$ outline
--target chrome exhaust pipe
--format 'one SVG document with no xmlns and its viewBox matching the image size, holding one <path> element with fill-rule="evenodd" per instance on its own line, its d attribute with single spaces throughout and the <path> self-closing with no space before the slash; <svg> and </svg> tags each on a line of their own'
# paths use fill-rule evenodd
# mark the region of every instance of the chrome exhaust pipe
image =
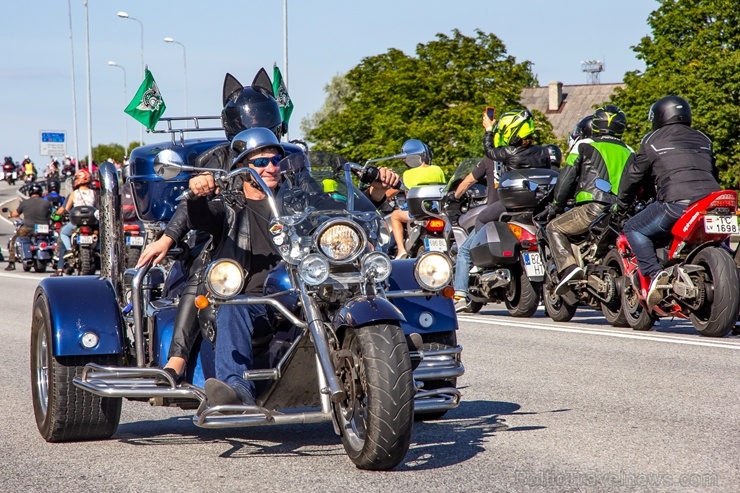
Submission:
<svg viewBox="0 0 740 493">
<path fill-rule="evenodd" d="M 126 305 L 123 283 L 123 265 L 125 254 L 123 239 L 123 225 L 121 199 L 117 170 L 113 164 L 106 161 L 99 168 L 99 173 L 101 185 L 99 209 L 100 241 L 101 276 L 111 280 L 119 305 L 123 307 Z"/>
</svg>

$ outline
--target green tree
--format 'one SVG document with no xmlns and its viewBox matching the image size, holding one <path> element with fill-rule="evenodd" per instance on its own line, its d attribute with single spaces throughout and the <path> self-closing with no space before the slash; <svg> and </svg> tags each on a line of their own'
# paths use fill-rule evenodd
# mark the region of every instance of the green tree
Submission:
<svg viewBox="0 0 740 493">
<path fill-rule="evenodd" d="M 461 158 L 483 155 L 481 117 L 486 105 L 496 106 L 500 112 L 519 107 L 521 87 L 538 85 L 529 61 L 519 62 L 507 53 L 503 42 L 494 35 L 477 30 L 475 37 L 465 36 L 455 29 L 451 36 L 439 33 L 434 41 L 417 45 L 415 56 L 409 56 L 397 49 L 389 49 L 386 53 L 365 58 L 345 75 L 335 77 L 326 88 L 327 99 L 321 110 L 302 122 L 302 130 L 315 149 L 338 151 L 350 159 L 360 162 L 370 158 L 398 153 L 403 142 L 409 138 L 417 138 L 429 144 L 435 156 L 435 164 L 442 165 L 448 175 Z M 551 125 L 542 116 L 542 128 L 538 129 L 541 138 L 551 139 Z"/>
<path fill-rule="evenodd" d="M 643 135 L 652 129 L 646 117 L 653 102 L 668 94 L 675 94 L 685 98 L 691 105 L 693 116 L 693 126 L 708 135 L 713 141 L 721 181 L 724 186 L 737 187 L 740 174 L 740 132 L 737 125 L 740 114 L 740 24 L 738 20 L 736 0 L 665 0 L 647 19 L 653 33 L 643 38 L 633 49 L 646 65 L 645 72 L 636 71 L 625 74 L 625 88 L 616 90 L 612 102 L 619 105 L 628 114 L 628 129 L 624 137 L 630 145 L 638 146 Z"/>
<path fill-rule="evenodd" d="M 99 164 L 105 161 L 109 158 L 113 158 L 118 163 L 122 163 L 124 155 L 124 148 L 119 144 L 112 143 L 107 145 L 103 144 L 94 147 L 93 150 L 94 161 Z"/>
</svg>

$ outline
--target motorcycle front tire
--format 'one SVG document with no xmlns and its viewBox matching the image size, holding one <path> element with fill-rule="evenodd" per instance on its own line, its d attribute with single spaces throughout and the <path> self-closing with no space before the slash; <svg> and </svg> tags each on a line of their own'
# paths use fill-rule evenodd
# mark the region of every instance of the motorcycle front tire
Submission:
<svg viewBox="0 0 740 493">
<path fill-rule="evenodd" d="M 404 459 L 410 444 L 414 413 L 414 383 L 406 339 L 399 325 L 379 324 L 347 330 L 342 341 L 343 358 L 337 369 L 348 398 L 334 405 L 334 410 L 344 449 L 357 468 L 368 470 L 388 470 L 396 466 Z"/>
</svg>

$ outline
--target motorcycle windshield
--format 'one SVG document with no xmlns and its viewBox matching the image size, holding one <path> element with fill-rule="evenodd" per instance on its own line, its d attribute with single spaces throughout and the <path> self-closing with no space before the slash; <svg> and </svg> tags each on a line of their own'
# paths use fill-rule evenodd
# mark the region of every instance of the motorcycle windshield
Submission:
<svg viewBox="0 0 740 493">
<path fill-rule="evenodd" d="M 467 158 L 460 162 L 460 163 L 456 168 L 454 173 L 448 184 L 446 191 L 454 190 L 461 181 L 472 172 L 476 165 L 485 158 L 479 157 L 477 158 Z"/>
<path fill-rule="evenodd" d="M 384 220 L 371 201 L 356 185 L 347 160 L 336 154 L 320 151 L 311 151 L 306 154 L 296 153 L 288 155 L 280 164 L 283 181 L 275 197 L 278 215 L 271 223 L 270 230 L 275 244 L 286 262 L 296 264 L 315 249 L 313 235 L 322 225 L 333 220 L 349 220 L 364 232 L 368 248 L 374 250 L 386 247 L 390 238 Z"/>
</svg>

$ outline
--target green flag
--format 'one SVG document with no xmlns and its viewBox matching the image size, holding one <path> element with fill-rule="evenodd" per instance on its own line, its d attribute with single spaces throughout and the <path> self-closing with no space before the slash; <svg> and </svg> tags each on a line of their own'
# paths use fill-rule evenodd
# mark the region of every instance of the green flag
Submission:
<svg viewBox="0 0 740 493">
<path fill-rule="evenodd" d="M 273 90 L 279 106 L 283 122 L 287 125 L 294 106 L 290 98 L 279 68 L 275 63 L 274 67 L 273 86 Z"/>
<path fill-rule="evenodd" d="M 148 67 L 145 71 L 145 77 L 136 94 L 132 100 L 124 111 L 142 124 L 149 130 L 153 130 L 156 124 L 164 112 L 166 107 L 155 81 Z"/>
</svg>

